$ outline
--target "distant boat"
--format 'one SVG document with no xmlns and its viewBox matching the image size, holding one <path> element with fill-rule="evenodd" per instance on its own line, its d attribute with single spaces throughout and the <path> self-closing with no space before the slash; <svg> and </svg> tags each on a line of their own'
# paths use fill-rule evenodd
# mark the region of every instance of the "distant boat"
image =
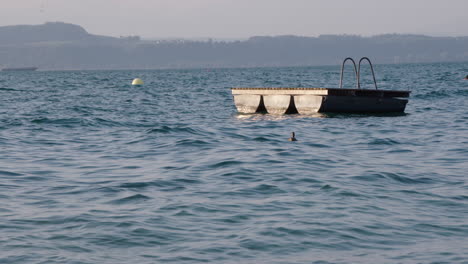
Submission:
<svg viewBox="0 0 468 264">
<path fill-rule="evenodd" d="M 35 67 L 16 67 L 12 68 L 3 68 L 2 71 L 35 71 L 39 68 Z"/>
</svg>

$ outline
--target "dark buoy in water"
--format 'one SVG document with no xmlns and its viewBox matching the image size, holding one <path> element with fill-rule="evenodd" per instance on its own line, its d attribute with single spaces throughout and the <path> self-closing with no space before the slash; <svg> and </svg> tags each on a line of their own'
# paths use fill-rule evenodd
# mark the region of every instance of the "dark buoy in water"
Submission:
<svg viewBox="0 0 468 264">
<path fill-rule="evenodd" d="M 291 137 L 287 140 L 292 141 L 297 141 L 297 140 L 295 136 L 295 132 L 292 132 L 291 135 Z"/>
<path fill-rule="evenodd" d="M 468 80 L 468 75 L 466 75 L 466 78 L 465 76 L 464 80 Z"/>
</svg>

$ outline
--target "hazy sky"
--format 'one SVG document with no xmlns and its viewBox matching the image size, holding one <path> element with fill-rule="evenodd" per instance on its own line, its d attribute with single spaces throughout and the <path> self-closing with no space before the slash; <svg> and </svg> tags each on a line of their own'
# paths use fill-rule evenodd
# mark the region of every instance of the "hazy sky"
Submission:
<svg viewBox="0 0 468 264">
<path fill-rule="evenodd" d="M 468 0 L 0 0 L 0 26 L 20 24 L 39 24 L 49 21 L 61 21 L 81 25 L 90 33 L 116 36 L 127 35 L 139 35 L 146 38 L 184 37 L 189 38 L 205 37 L 222 38 L 244 38 L 256 35 L 281 35 L 290 34 L 308 36 L 317 36 L 321 34 L 349 34 L 372 35 L 384 33 L 414 33 L 441 36 L 468 36 Z"/>
</svg>

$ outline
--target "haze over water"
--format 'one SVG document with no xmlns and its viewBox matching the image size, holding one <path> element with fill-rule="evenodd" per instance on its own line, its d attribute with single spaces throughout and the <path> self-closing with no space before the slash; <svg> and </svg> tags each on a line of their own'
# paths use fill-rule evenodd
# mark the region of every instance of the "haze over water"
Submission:
<svg viewBox="0 0 468 264">
<path fill-rule="evenodd" d="M 327 114 L 311 116 L 238 115 L 228 88 L 242 86 L 337 87 L 339 79 L 339 67 L 325 67 L 126 71 L 0 72 L 0 263 L 468 263 L 468 185 L 466 173 L 468 169 L 468 81 L 461 80 L 468 72 L 468 63 L 375 65 L 380 89 L 412 90 L 405 115 L 384 115 Z M 133 87 L 129 84 L 137 76 L 145 81 L 145 86 Z M 291 130 L 296 132 L 297 142 L 287 142 Z M 368 77 L 365 88 L 372 88 Z M 346 87 L 354 86 L 349 79 Z"/>
</svg>

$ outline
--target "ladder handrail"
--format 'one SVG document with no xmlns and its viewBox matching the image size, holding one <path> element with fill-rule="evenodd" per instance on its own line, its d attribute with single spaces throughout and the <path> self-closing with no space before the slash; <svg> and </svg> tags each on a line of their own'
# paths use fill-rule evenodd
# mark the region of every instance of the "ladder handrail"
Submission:
<svg viewBox="0 0 468 264">
<path fill-rule="evenodd" d="M 353 63 L 356 77 L 357 84 L 356 85 L 358 89 L 359 87 L 359 77 L 358 70 L 355 62 L 350 56 L 343 61 L 341 69 L 340 82 L 339 88 L 342 88 L 343 82 L 343 78 L 344 68 L 346 61 L 350 60 Z"/>
<path fill-rule="evenodd" d="M 363 60 L 367 60 L 370 66 L 373 77 L 374 85 L 375 85 L 375 89 L 378 90 L 377 83 L 376 81 L 374 69 L 372 64 L 369 58 L 365 57 L 362 57 L 359 62 L 358 66 L 357 75 L 358 85 L 358 89 L 361 89 L 360 78 L 361 68 L 361 64 Z"/>
</svg>

